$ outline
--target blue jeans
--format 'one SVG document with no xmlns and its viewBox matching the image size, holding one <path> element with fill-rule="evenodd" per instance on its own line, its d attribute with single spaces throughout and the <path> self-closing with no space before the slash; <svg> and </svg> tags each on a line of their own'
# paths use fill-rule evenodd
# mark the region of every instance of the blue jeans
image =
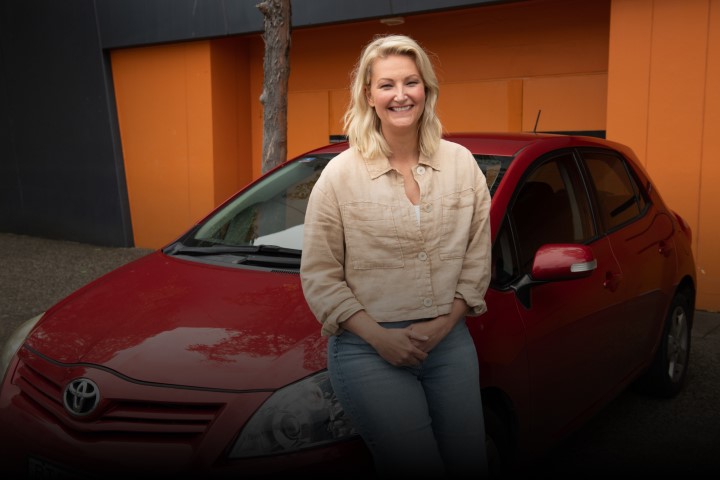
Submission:
<svg viewBox="0 0 720 480">
<path fill-rule="evenodd" d="M 435 347 L 421 365 L 414 367 L 395 367 L 382 358 L 375 349 L 361 338 L 347 331 L 328 339 L 328 367 L 333 388 L 339 401 L 373 455 L 376 470 L 380 476 L 403 478 L 412 475 L 422 478 L 457 478 L 487 476 L 487 460 L 479 378 L 479 369 L 475 346 L 464 321 L 460 321 L 441 343 Z M 405 328 L 412 321 L 381 323 L 384 328 Z"/>
</svg>

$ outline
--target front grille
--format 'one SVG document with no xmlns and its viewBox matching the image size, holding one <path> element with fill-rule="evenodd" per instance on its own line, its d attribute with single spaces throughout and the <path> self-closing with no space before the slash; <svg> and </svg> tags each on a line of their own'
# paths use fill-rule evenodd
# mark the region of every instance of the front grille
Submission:
<svg viewBox="0 0 720 480">
<path fill-rule="evenodd" d="M 115 383 L 126 382 L 120 390 L 138 393 L 131 400 L 124 398 L 101 397 L 101 401 L 96 414 L 83 418 L 74 417 L 64 409 L 62 396 L 68 376 L 67 369 L 76 367 L 64 367 L 46 362 L 41 358 L 30 355 L 29 358 L 22 358 L 15 375 L 14 382 L 20 389 L 24 400 L 33 404 L 40 413 L 53 417 L 70 433 L 74 435 L 112 434 L 124 436 L 134 434 L 164 436 L 171 436 L 176 440 L 182 437 L 195 437 L 204 434 L 224 407 L 222 403 L 205 403 L 200 401 L 176 402 L 184 396 L 176 389 L 159 387 L 172 401 L 158 400 L 158 386 L 136 384 L 114 376 L 110 373 L 102 371 L 95 380 L 98 384 L 102 394 L 103 389 L 113 391 L 101 380 L 109 378 Z M 85 373 L 91 369 L 84 368 Z"/>
<path fill-rule="evenodd" d="M 185 434 L 201 434 L 208 428 L 221 409 L 219 405 L 155 403 L 120 401 L 115 401 L 103 415 L 101 421 L 106 425 L 114 424 L 116 430 L 135 430 L 134 426 L 142 426 L 145 433 L 151 425 L 153 430 L 162 433 Z"/>
</svg>

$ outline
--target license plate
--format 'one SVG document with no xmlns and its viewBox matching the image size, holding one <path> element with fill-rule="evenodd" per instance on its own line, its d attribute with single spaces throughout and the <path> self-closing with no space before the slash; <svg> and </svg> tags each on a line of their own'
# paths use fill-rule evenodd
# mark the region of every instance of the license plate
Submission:
<svg viewBox="0 0 720 480">
<path fill-rule="evenodd" d="M 61 480 L 87 479 L 87 477 L 78 472 L 53 462 L 37 457 L 30 457 L 28 463 L 28 478 L 34 480 Z"/>
</svg>

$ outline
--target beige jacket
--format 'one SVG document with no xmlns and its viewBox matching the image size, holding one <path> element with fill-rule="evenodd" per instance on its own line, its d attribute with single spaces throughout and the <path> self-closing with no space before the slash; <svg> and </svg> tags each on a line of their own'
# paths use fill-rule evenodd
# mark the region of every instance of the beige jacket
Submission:
<svg viewBox="0 0 720 480">
<path fill-rule="evenodd" d="M 464 299 L 470 308 L 470 314 L 478 315 L 486 311 L 484 296 L 490 280 L 490 197 L 485 177 L 469 151 L 461 145 L 443 140 L 432 158 L 422 158 L 413 173 L 421 192 L 419 224 L 415 208 L 405 194 L 402 176 L 392 168 L 386 158 L 365 160 L 352 147 L 330 161 L 312 190 L 305 219 L 301 276 L 303 291 L 309 307 L 321 323 L 323 336 L 342 332 L 340 324 L 362 309 L 379 322 L 387 322 L 430 318 L 449 313 L 455 297 Z"/>
</svg>

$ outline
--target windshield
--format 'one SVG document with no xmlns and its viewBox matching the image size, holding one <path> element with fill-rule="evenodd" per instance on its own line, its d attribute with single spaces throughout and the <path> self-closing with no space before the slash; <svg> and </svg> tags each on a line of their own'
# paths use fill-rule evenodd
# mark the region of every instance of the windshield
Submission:
<svg viewBox="0 0 720 480">
<path fill-rule="evenodd" d="M 299 256 L 302 249 L 304 219 L 309 195 L 322 170 L 336 153 L 306 157 L 288 164 L 270 174 L 238 196 L 176 243 L 165 250 L 169 254 L 200 256 L 257 253 L 262 250 L 263 258 L 270 256 Z M 495 191 L 512 158 L 476 154 L 476 159 L 486 177 L 492 195 Z M 243 247 L 239 249 L 227 247 Z"/>
</svg>

